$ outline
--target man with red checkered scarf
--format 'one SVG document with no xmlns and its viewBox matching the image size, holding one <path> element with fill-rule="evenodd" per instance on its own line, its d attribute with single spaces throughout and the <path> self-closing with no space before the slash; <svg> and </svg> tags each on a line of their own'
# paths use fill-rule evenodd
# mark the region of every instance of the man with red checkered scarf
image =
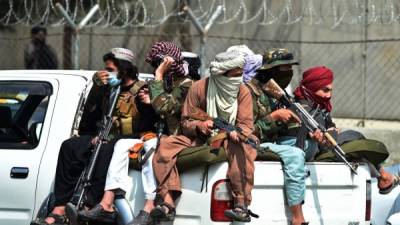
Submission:
<svg viewBox="0 0 400 225">
<path fill-rule="evenodd" d="M 164 124 L 164 134 L 180 134 L 180 128 L 179 124 L 182 105 L 188 90 L 192 83 L 189 75 L 188 63 L 183 60 L 182 53 L 178 46 L 171 42 L 160 41 L 153 44 L 145 60 L 154 68 L 155 79 L 149 82 L 148 87 L 143 89 L 139 92 L 138 97 L 144 102 L 151 105 L 160 119 L 160 123 Z M 147 134 L 138 139 L 133 137 L 119 140 L 115 145 L 113 154 L 108 171 L 105 187 L 105 193 L 100 203 L 90 211 L 82 211 L 80 214 L 81 219 L 88 221 L 92 221 L 113 222 L 107 220 L 111 216 L 107 216 L 111 211 L 117 193 L 127 193 L 131 180 L 128 175 L 129 163 L 128 153 L 140 147 L 144 150 L 143 154 L 149 156 L 142 163 L 142 183 L 145 194 L 145 203 L 143 208 L 130 224 L 135 225 L 144 225 L 152 223 L 151 218 L 149 213 L 154 207 L 156 183 L 154 176 L 152 164 L 153 154 L 153 150 L 157 148 L 157 137 Z"/>
</svg>

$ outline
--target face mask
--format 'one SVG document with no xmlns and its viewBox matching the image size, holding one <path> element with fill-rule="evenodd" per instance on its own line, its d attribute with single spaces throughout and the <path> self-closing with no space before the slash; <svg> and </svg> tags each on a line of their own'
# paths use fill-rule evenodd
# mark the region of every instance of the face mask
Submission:
<svg viewBox="0 0 400 225">
<path fill-rule="evenodd" d="M 293 72 L 292 70 L 286 71 L 279 71 L 277 67 L 273 68 L 272 68 L 262 73 L 258 73 L 255 78 L 264 84 L 268 82 L 271 78 L 275 80 L 278 85 L 283 89 L 286 88 L 289 84 L 293 76 Z"/>
<path fill-rule="evenodd" d="M 331 99 L 331 97 L 323 97 L 316 95 L 313 96 L 315 97 L 317 101 L 322 102 L 329 102 Z"/>
<path fill-rule="evenodd" d="M 267 83 L 270 78 L 271 77 L 267 75 L 262 73 L 257 73 L 255 77 L 255 79 L 257 79 L 260 83 L 264 84 Z"/>
<path fill-rule="evenodd" d="M 109 73 L 108 84 L 112 87 L 114 87 L 120 84 L 122 82 L 120 81 L 122 80 L 118 79 L 118 75 L 117 72 L 109 72 L 108 75 Z"/>
<path fill-rule="evenodd" d="M 274 80 L 277 82 L 280 87 L 284 89 L 285 88 L 289 85 L 292 79 L 293 75 L 293 71 L 291 70 L 287 71 L 280 71 L 279 70 L 278 75 L 273 76 Z"/>
</svg>

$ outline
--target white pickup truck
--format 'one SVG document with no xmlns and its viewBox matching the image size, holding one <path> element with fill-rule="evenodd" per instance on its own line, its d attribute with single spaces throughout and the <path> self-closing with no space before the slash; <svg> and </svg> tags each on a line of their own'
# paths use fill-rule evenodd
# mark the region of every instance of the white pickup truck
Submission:
<svg viewBox="0 0 400 225">
<path fill-rule="evenodd" d="M 0 78 L 0 225 L 28 225 L 40 214 L 46 211 L 46 200 L 53 189 L 57 160 L 60 146 L 63 140 L 68 139 L 78 125 L 79 117 L 84 105 L 84 101 L 91 87 L 93 71 L 0 71 Z M 371 194 L 370 172 L 364 164 L 359 166 L 357 175 L 352 174 L 343 163 L 312 162 L 307 164 L 308 173 L 306 179 L 307 189 L 304 207 L 305 216 L 311 225 L 344 225 L 370 224 Z M 231 206 L 231 197 L 229 193 L 229 183 L 226 179 L 227 162 L 210 165 L 206 175 L 202 174 L 206 171 L 201 167 L 186 171 L 181 174 L 183 193 L 177 204 L 177 215 L 173 225 L 217 225 L 232 224 L 223 215 L 223 211 Z M 256 162 L 255 181 L 251 210 L 260 215 L 260 218 L 252 220 L 251 224 L 285 225 L 289 224 L 290 213 L 285 202 L 282 166 L 280 162 Z M 132 188 L 125 198 L 135 215 L 143 206 L 143 195 L 141 177 L 137 171 L 131 169 L 129 173 L 132 178 Z"/>
</svg>

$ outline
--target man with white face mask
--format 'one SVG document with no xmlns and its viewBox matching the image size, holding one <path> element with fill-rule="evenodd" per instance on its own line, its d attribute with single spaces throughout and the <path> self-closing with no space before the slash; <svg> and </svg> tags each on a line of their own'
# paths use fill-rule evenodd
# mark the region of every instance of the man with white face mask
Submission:
<svg viewBox="0 0 400 225">
<path fill-rule="evenodd" d="M 226 216 L 236 221 L 250 222 L 250 216 L 255 216 L 247 208 L 250 204 L 254 178 L 254 161 L 256 157 L 256 152 L 251 145 L 245 143 L 243 137 L 249 137 L 253 131 L 253 119 L 251 94 L 243 83 L 243 67 L 245 62 L 244 55 L 224 52 L 217 55 L 210 66 L 210 77 L 198 81 L 191 86 L 183 106 L 181 123 L 183 135 L 175 135 L 162 139 L 153 161 L 155 175 L 159 185 L 157 192 L 164 201 L 152 210 L 151 215 L 155 220 L 170 221 L 175 217 L 175 201 L 181 194 L 179 175 L 176 165 L 177 155 L 185 148 L 203 145 L 208 138 L 222 137 L 212 143 L 219 143 L 218 146 L 211 144 L 215 148 L 223 147 L 226 152 L 229 165 L 227 176 L 231 183 L 231 189 L 235 204 L 233 209 L 225 212 Z M 212 118 L 220 118 L 240 128 L 241 132 L 234 131 L 228 133 L 215 129 Z M 192 115 L 200 113 L 209 119 L 199 120 Z"/>
</svg>

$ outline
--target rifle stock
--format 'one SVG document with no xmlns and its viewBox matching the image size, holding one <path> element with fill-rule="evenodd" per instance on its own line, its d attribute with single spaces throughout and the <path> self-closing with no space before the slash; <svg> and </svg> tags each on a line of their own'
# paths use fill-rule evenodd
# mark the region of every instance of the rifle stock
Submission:
<svg viewBox="0 0 400 225">
<path fill-rule="evenodd" d="M 229 133 L 230 132 L 236 131 L 240 140 L 241 141 L 247 144 L 249 144 L 256 149 L 258 149 L 257 143 L 258 142 L 253 139 L 243 134 L 242 129 L 229 123 L 223 119 L 221 118 L 213 118 L 208 115 L 205 111 L 197 107 L 191 109 L 189 117 L 191 119 L 203 121 L 210 120 L 212 120 L 215 128 Z"/>
<path fill-rule="evenodd" d="M 318 123 L 300 103 L 296 103 L 272 78 L 262 87 L 265 92 L 279 101 L 284 105 L 289 108 L 289 107 L 293 107 L 295 112 L 298 116 L 303 124 L 307 127 L 309 131 L 314 132 L 319 129 L 323 134 L 326 140 L 330 142 L 333 147 L 333 151 L 341 160 L 343 162 L 350 168 L 353 173 L 357 174 L 356 170 L 357 166 L 353 166 L 347 161 L 345 157 L 345 153 L 342 149 L 337 143 L 336 141 L 330 134 L 324 126 Z"/>
</svg>

